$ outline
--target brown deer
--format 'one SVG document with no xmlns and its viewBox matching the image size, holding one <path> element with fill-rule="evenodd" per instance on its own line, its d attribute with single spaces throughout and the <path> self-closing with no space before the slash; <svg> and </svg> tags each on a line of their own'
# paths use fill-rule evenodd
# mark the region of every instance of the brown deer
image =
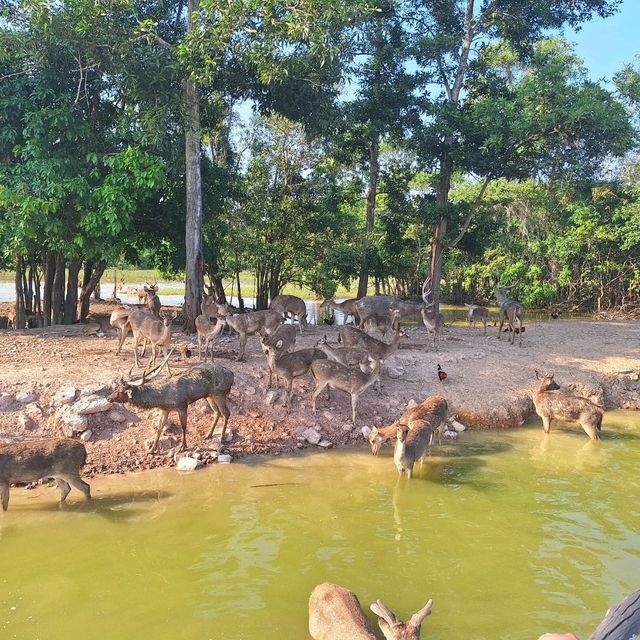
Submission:
<svg viewBox="0 0 640 640">
<path fill-rule="evenodd" d="M 434 433 L 439 432 L 443 428 L 445 423 L 448 418 L 448 410 L 446 400 L 440 396 L 429 396 L 421 403 L 405 410 L 403 414 L 394 422 L 390 426 L 378 428 L 374 427 L 368 437 L 373 455 L 376 455 L 382 446 L 386 443 L 397 437 L 397 432 L 399 427 L 406 427 L 410 430 L 417 426 L 421 425 L 425 420 L 434 424 Z M 438 416 L 442 416 L 438 424 Z"/>
<path fill-rule="evenodd" d="M 216 302 L 213 295 L 203 294 L 203 299 L 201 305 L 202 314 L 211 319 L 217 319 L 223 315 L 231 314 L 233 310 L 229 304 L 220 304 Z"/>
<path fill-rule="evenodd" d="M 380 340 L 374 338 L 358 328 L 349 326 L 341 326 L 339 330 L 339 339 L 343 346 L 352 347 L 358 346 L 365 349 L 373 358 L 383 361 L 387 359 L 396 352 L 402 339 L 406 338 L 406 334 L 398 329 L 392 343 L 386 343 Z"/>
<path fill-rule="evenodd" d="M 444 325 L 444 315 L 436 310 L 435 303 L 429 301 L 429 297 L 432 291 L 432 287 L 428 285 L 430 284 L 428 279 L 424 281 L 422 288 L 422 296 L 424 304 L 420 311 L 424 325 L 427 331 L 433 338 L 433 342 L 434 350 L 438 351 L 438 346 L 441 336 L 442 329 Z"/>
<path fill-rule="evenodd" d="M 310 371 L 314 362 L 320 359 L 325 359 L 328 357 L 319 350 L 314 348 L 309 348 L 283 354 L 276 346 L 266 346 L 264 347 L 270 372 L 269 385 L 274 374 L 278 384 L 281 378 L 285 381 L 285 399 L 283 405 L 288 406 L 291 400 L 293 378 L 303 376 Z"/>
<path fill-rule="evenodd" d="M 144 301 L 144 303 L 149 312 L 156 317 L 160 317 L 160 312 L 162 305 L 157 293 L 158 289 L 155 285 L 152 287 L 144 287 L 146 294 Z"/>
<path fill-rule="evenodd" d="M 358 323 L 359 321 L 355 304 L 358 300 L 355 298 L 351 299 L 347 299 L 341 302 L 337 302 L 334 298 L 330 298 L 323 301 L 319 308 L 321 310 L 327 308 L 340 311 L 344 316 L 343 324 L 346 324 L 350 316 L 354 318 L 354 323 Z"/>
<path fill-rule="evenodd" d="M 162 364 L 152 371 L 143 373 L 141 381 L 137 384 L 123 378 L 115 383 L 115 389 L 109 397 L 110 402 L 127 403 L 146 409 L 156 408 L 161 411 L 154 441 L 148 452 L 154 453 L 171 411 L 177 411 L 182 429 L 182 437 L 181 452 L 187 448 L 186 430 L 188 406 L 198 400 L 204 398 L 215 413 L 211 428 L 206 437 L 211 438 L 220 417 L 224 418 L 220 442 L 224 442 L 224 438 L 230 414 L 227 404 L 227 399 L 234 381 L 234 375 L 232 371 L 218 364 L 208 363 L 196 365 L 169 378 L 148 383 L 162 368 L 171 354 L 169 353 Z"/>
<path fill-rule="evenodd" d="M 15 306 L 12 305 L 7 311 L 7 329 L 11 328 L 15 330 L 17 328 L 16 324 L 16 320 L 17 316 Z"/>
<path fill-rule="evenodd" d="M 55 477 L 60 493 L 60 503 L 64 502 L 71 489 L 70 485 L 82 492 L 87 499 L 91 498 L 89 485 L 80 478 L 80 469 L 86 461 L 86 449 L 80 441 L 68 439 L 46 439 L 0 444 L 0 494 L 3 510 L 7 511 L 11 483 L 29 483 L 48 477 Z"/>
<path fill-rule="evenodd" d="M 352 424 L 356 424 L 356 411 L 358 399 L 379 377 L 381 360 L 369 356 L 366 363 L 360 363 L 356 369 L 331 360 L 317 360 L 312 363 L 311 370 L 317 385 L 312 397 L 312 410 L 316 413 L 316 402 L 319 395 L 325 388 L 343 391 L 350 394 L 352 410 Z"/>
<path fill-rule="evenodd" d="M 423 461 L 433 440 L 434 434 L 448 418 L 448 405 L 446 399 L 441 396 L 435 396 L 427 399 L 427 405 L 422 412 L 420 418 L 412 421 L 411 424 L 398 424 L 397 431 L 397 439 L 394 452 L 394 461 L 399 474 L 401 475 L 406 472 L 408 478 L 412 477 L 413 467 L 417 459 Z"/>
<path fill-rule="evenodd" d="M 292 324 L 297 317 L 299 325 L 300 334 L 302 334 L 302 328 L 308 326 L 306 304 L 301 298 L 291 295 L 277 295 L 271 300 L 270 309 L 276 311 L 282 315 L 284 320 L 291 317 Z"/>
<path fill-rule="evenodd" d="M 314 640 L 377 640 L 371 624 L 362 611 L 358 598 L 353 592 L 338 585 L 330 583 L 321 583 L 314 588 L 309 599 L 309 633 Z M 413 615 L 407 623 L 402 622 L 382 601 L 378 600 L 369 607 L 378 617 L 378 625 L 387 640 L 419 640 L 422 622 L 432 611 L 432 599 L 424 607 Z"/>
<path fill-rule="evenodd" d="M 144 348 L 146 348 L 146 341 L 150 342 L 152 346 L 152 356 L 151 365 L 155 366 L 157 351 L 157 347 L 162 347 L 164 352 L 171 341 L 171 325 L 173 320 L 177 315 L 177 311 L 169 312 L 161 312 L 161 318 L 157 318 L 142 310 L 131 311 L 127 319 L 127 322 L 131 329 L 134 337 L 134 353 L 136 366 L 140 366 L 138 354 L 138 346 L 141 340 L 145 341 Z"/>
<path fill-rule="evenodd" d="M 499 307 L 499 324 L 498 339 L 500 339 L 505 319 L 507 320 L 509 330 L 511 334 L 511 344 L 515 344 L 515 338 L 516 332 L 519 336 L 519 346 L 522 346 L 522 337 L 524 330 L 522 323 L 523 313 L 523 307 L 519 302 L 508 299 L 508 293 L 512 287 L 503 287 L 496 288 L 496 297 Z"/>
<path fill-rule="evenodd" d="M 281 313 L 271 309 L 258 311 L 242 314 L 231 314 L 226 308 L 218 319 L 225 323 L 238 333 L 240 342 L 237 360 L 239 361 L 244 360 L 247 337 L 258 333 L 262 330 L 272 333 L 282 324 L 283 320 Z"/>
<path fill-rule="evenodd" d="M 603 415 L 603 408 L 582 397 L 558 393 L 554 393 L 561 388 L 554 380 L 554 375 L 536 371 L 536 376 L 540 383 L 539 387 L 533 394 L 533 400 L 536 412 L 542 419 L 545 433 L 550 433 L 551 423 L 554 419 L 564 420 L 570 422 L 578 422 L 583 429 L 592 440 L 599 440 Z"/>
<path fill-rule="evenodd" d="M 210 342 L 214 340 L 220 333 L 225 324 L 219 321 L 215 323 L 211 322 L 208 316 L 204 314 L 202 314 L 197 317 L 195 321 L 198 343 L 198 351 L 200 360 L 202 360 L 202 343 L 204 340 L 204 360 L 206 363 L 208 355 Z M 213 348 L 210 356 L 213 358 Z"/>
<path fill-rule="evenodd" d="M 278 327 L 275 332 L 271 334 L 267 333 L 264 329 L 260 331 L 262 349 L 267 357 L 267 362 L 269 374 L 268 388 L 272 386 L 273 376 L 275 372 L 272 367 L 276 365 L 274 363 L 284 355 L 293 351 L 296 339 L 296 328 L 292 325 L 285 324 Z M 273 355 L 270 358 L 270 350 Z"/>
<path fill-rule="evenodd" d="M 468 310 L 467 317 L 470 330 L 473 324 L 474 330 L 477 322 L 482 322 L 484 327 L 484 335 L 486 335 L 486 330 L 489 313 L 488 307 L 472 304 L 465 304 Z"/>
<path fill-rule="evenodd" d="M 128 307 L 124 306 L 115 309 L 110 316 L 110 325 L 115 328 L 118 339 L 118 346 L 116 354 L 117 356 L 120 352 L 123 344 L 131 328 L 128 322 L 129 313 L 132 313 L 132 309 Z"/>
</svg>

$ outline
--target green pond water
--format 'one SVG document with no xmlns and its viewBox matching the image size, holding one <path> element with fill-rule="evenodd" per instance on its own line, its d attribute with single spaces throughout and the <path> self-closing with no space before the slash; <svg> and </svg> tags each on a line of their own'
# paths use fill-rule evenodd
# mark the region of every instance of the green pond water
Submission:
<svg viewBox="0 0 640 640">
<path fill-rule="evenodd" d="M 64 509 L 58 509 L 56 488 L 12 489 L 9 511 L 0 517 L 0 637 L 36 640 L 78 639 L 307 639 L 307 600 L 312 587 L 325 579 L 352 588 L 366 607 L 378 597 L 404 619 L 433 597 L 433 614 L 423 623 L 422 638 L 436 640 L 447 638 L 534 640 L 545 630 L 572 630 L 585 640 L 610 606 L 640 586 L 639 414 L 616 412 L 605 415 L 602 442 L 593 443 L 575 426 L 559 426 L 546 438 L 538 424 L 515 430 L 466 433 L 459 441 L 438 446 L 412 480 L 398 479 L 388 448 L 376 459 L 365 450 L 329 452 L 288 459 L 275 457 L 214 466 L 186 476 L 171 470 L 92 480 L 93 502 L 87 503 L 73 490 Z"/>
</svg>

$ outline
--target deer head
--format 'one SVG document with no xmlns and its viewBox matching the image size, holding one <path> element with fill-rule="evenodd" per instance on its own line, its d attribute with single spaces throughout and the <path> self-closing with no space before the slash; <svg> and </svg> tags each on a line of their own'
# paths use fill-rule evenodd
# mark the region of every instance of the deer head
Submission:
<svg viewBox="0 0 640 640">
<path fill-rule="evenodd" d="M 541 382 L 540 389 L 547 391 L 552 391 L 559 390 L 560 386 L 554 381 L 554 374 L 542 373 L 536 370 L 535 372 L 537 379 Z"/>
</svg>

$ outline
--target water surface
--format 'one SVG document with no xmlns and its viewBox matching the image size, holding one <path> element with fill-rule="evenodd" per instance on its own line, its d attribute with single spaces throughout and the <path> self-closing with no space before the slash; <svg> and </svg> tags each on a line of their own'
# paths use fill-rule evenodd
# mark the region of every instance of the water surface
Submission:
<svg viewBox="0 0 640 640">
<path fill-rule="evenodd" d="M 13 489 L 9 511 L 0 518 L 0 630 L 3 638 L 58 640 L 85 637 L 129 640 L 134 638 L 256 640 L 307 638 L 307 600 L 312 587 L 326 579 L 352 588 L 366 606 L 378 597 L 404 618 L 433 597 L 434 612 L 423 624 L 423 639 L 534 640 L 545 630 L 570 629 L 585 639 L 611 606 L 640 585 L 640 481 L 637 473 L 640 444 L 637 413 L 614 412 L 605 416 L 603 441 L 594 444 L 576 427 L 557 429 L 545 438 L 540 425 L 515 430 L 466 433 L 460 441 L 439 446 L 411 481 L 398 478 L 388 450 L 375 459 L 366 452 L 332 452 L 289 459 L 269 458 L 216 466 L 186 476 L 167 470 L 92 480 L 93 502 L 87 503 L 73 490 L 67 506 L 59 510 L 55 488 Z"/>
</svg>

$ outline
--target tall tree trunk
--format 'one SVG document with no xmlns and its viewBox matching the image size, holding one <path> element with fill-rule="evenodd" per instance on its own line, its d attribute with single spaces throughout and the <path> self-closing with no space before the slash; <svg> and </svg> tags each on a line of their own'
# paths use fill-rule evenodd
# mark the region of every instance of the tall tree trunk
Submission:
<svg viewBox="0 0 640 640">
<path fill-rule="evenodd" d="M 243 313 L 245 309 L 244 301 L 242 297 L 240 274 L 239 269 L 236 273 L 237 289 L 238 307 L 241 313 Z"/>
<path fill-rule="evenodd" d="M 18 254 L 16 258 L 15 286 L 16 300 L 15 304 L 16 318 L 15 328 L 24 329 L 25 327 L 26 317 L 24 300 L 23 281 L 23 261 L 22 256 Z"/>
<path fill-rule="evenodd" d="M 77 318 L 76 312 L 77 308 L 78 288 L 78 281 L 79 273 L 82 263 L 81 258 L 74 258 L 70 260 L 68 267 L 68 276 L 66 292 L 66 296 L 64 304 L 63 323 L 67 325 L 75 323 Z"/>
<path fill-rule="evenodd" d="M 369 271 L 369 249 L 375 221 L 375 214 L 377 190 L 377 186 L 379 175 L 379 136 L 375 135 L 370 144 L 370 165 L 369 182 L 366 205 L 366 226 L 364 239 L 362 260 L 359 278 L 357 297 L 360 298 L 367 295 Z"/>
<path fill-rule="evenodd" d="M 37 323 L 38 327 L 43 327 L 43 322 L 40 286 L 41 281 L 40 272 L 38 268 L 38 262 L 35 256 L 33 256 L 30 270 L 33 275 L 34 287 L 34 306 L 33 310 L 36 316 Z"/>
<path fill-rule="evenodd" d="M 89 262 L 85 269 L 82 287 L 78 303 L 80 321 L 84 321 L 88 317 L 90 310 L 90 298 L 92 293 L 97 286 L 106 268 L 106 262 L 99 262 L 92 266 Z"/>
<path fill-rule="evenodd" d="M 52 290 L 52 300 L 51 304 L 52 308 L 52 325 L 61 324 L 63 319 L 65 283 L 64 281 L 65 275 L 65 260 L 62 252 L 57 252 L 55 258 L 55 269 Z"/>
<path fill-rule="evenodd" d="M 184 318 L 184 330 L 189 333 L 195 333 L 195 320 L 201 311 L 203 272 L 202 231 L 201 149 L 199 101 L 198 90 L 195 82 L 188 78 L 184 84 L 186 188 L 186 231 L 185 235 L 186 257 L 186 272 Z M 187 32 L 193 30 L 193 14 L 198 10 L 199 0 L 188 0 L 188 9 Z"/>
<path fill-rule="evenodd" d="M 55 271 L 55 254 L 51 251 L 46 251 L 44 259 L 44 279 L 43 302 L 43 324 L 45 327 L 51 325 L 52 321 L 52 294 Z"/>
</svg>

